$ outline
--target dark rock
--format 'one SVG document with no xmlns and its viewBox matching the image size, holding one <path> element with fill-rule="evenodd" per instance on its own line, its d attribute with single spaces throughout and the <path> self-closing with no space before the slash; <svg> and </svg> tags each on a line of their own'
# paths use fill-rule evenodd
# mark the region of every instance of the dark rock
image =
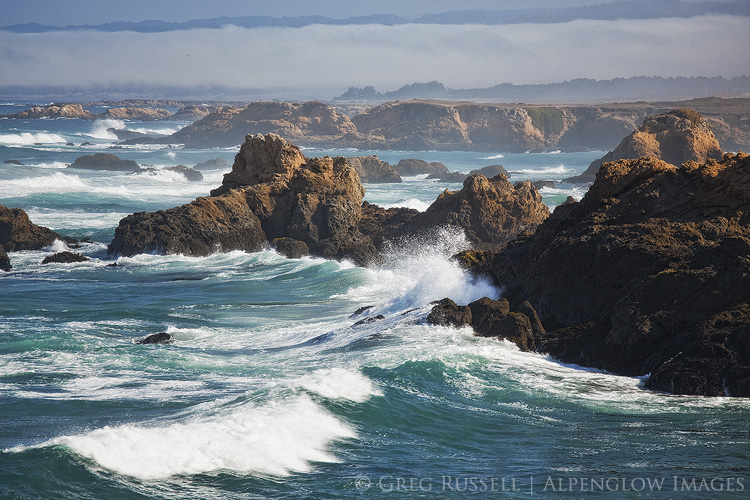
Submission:
<svg viewBox="0 0 750 500">
<path fill-rule="evenodd" d="M 348 158 L 349 163 L 357 172 L 362 183 L 398 183 L 402 182 L 401 177 L 391 164 L 379 159 L 376 155 L 362 157 L 352 157 Z"/>
<path fill-rule="evenodd" d="M 190 182 L 200 182 L 204 179 L 202 174 L 196 170 L 190 167 L 183 165 L 179 165 L 175 166 L 166 167 L 164 170 L 181 174 Z"/>
<path fill-rule="evenodd" d="M 76 159 L 74 163 L 68 167 L 72 168 L 115 171 L 127 171 L 129 172 L 140 169 L 139 165 L 133 160 L 125 160 L 120 158 L 115 155 L 106 153 L 97 153 L 95 154 L 82 156 Z"/>
<path fill-rule="evenodd" d="M 711 130 L 709 123 L 695 111 L 690 109 L 678 109 L 648 117 L 638 129 L 628 136 L 612 151 L 592 163 L 584 173 L 564 180 L 564 182 L 575 183 L 593 182 L 598 171 L 603 163 L 623 159 L 636 159 L 644 157 L 653 157 L 678 166 L 687 161 L 695 161 L 704 163 L 710 159 L 720 159 L 723 154 L 718 141 Z"/>
<path fill-rule="evenodd" d="M 387 210 L 383 208 L 365 201 L 362 205 L 362 215 L 358 227 L 360 232 L 371 239 L 378 250 L 382 250 L 386 241 L 393 241 L 404 235 L 403 228 L 415 215 L 420 214 L 418 210 L 401 207 L 394 207 Z"/>
<path fill-rule="evenodd" d="M 494 164 L 482 168 L 470 171 L 469 175 L 478 174 L 484 175 L 486 177 L 491 178 L 501 174 L 508 176 L 508 172 L 502 165 L 498 164 Z"/>
<path fill-rule="evenodd" d="M 496 327 L 503 320 L 510 314 L 510 307 L 507 299 L 492 300 L 487 297 L 484 297 L 467 305 L 471 311 L 472 326 L 478 336 L 487 337 L 494 337 L 500 334 Z"/>
<path fill-rule="evenodd" d="M 537 190 L 541 190 L 543 188 L 555 188 L 555 185 L 556 186 L 554 181 L 546 180 L 541 180 L 533 182 L 534 185 Z"/>
<path fill-rule="evenodd" d="M 56 239 L 65 240 L 62 236 L 46 228 L 33 224 L 30 220 L 27 213 L 21 209 L 10 209 L 4 206 L 0 205 L 0 245 L 3 245 L 5 250 L 10 252 L 24 250 L 38 250 L 46 247 L 52 244 Z"/>
<path fill-rule="evenodd" d="M 380 315 L 365 318 L 354 323 L 353 326 L 357 326 L 365 324 L 369 324 L 377 321 L 385 319 L 385 318 L 382 314 L 378 314 Z"/>
<path fill-rule="evenodd" d="M 214 159 L 210 159 L 203 162 L 197 164 L 193 166 L 193 169 L 198 170 L 227 170 L 230 168 L 230 164 L 222 158 L 216 158 Z"/>
<path fill-rule="evenodd" d="M 71 147 L 75 146 L 75 144 L 71 142 L 67 142 L 66 145 L 67 146 Z"/>
<path fill-rule="evenodd" d="M 158 332 L 160 333 L 152 334 L 142 339 L 141 339 L 136 342 L 138 344 L 160 344 L 167 343 L 172 339 L 171 335 L 165 332 Z"/>
<path fill-rule="evenodd" d="M 680 168 L 652 158 L 604 163 L 593 185 L 581 202 L 558 206 L 553 214 L 530 236 L 521 237 L 498 252 L 475 252 L 460 256 L 460 261 L 476 270 L 487 272 L 505 287 L 504 295 L 512 305 L 531 299 L 547 332 L 536 336 L 535 350 L 546 352 L 564 361 L 631 376 L 652 375 L 646 383 L 647 388 L 687 394 L 710 395 L 747 395 L 749 363 L 748 342 L 750 271 L 750 176 L 750 157 L 743 153 L 704 163 L 686 162 Z"/>
<path fill-rule="evenodd" d="M 108 128 L 107 132 L 116 136 L 118 140 L 123 141 L 141 138 L 150 137 L 149 134 L 123 129 Z"/>
<path fill-rule="evenodd" d="M 449 172 L 446 166 L 440 162 L 435 162 L 429 163 L 420 159 L 401 159 L 395 167 L 395 168 L 400 175 L 405 176 L 413 176 L 422 174 L 439 173 Z"/>
<path fill-rule="evenodd" d="M 52 255 L 48 256 L 43 259 L 42 264 L 57 263 L 72 263 L 89 261 L 89 258 L 78 253 L 74 253 L 67 251 L 62 251 L 64 252 L 59 252 Z"/>
<path fill-rule="evenodd" d="M 512 186 L 503 174 L 489 179 L 480 174 L 467 177 L 461 190 L 452 192 L 446 189 L 427 210 L 414 216 L 405 226 L 405 231 L 418 232 L 426 228 L 444 226 L 458 226 L 464 230 L 470 242 L 476 246 L 499 245 L 511 240 L 519 233 L 532 230 L 549 216 L 549 210 L 542 200 L 541 196 L 529 180 Z"/>
<path fill-rule="evenodd" d="M 560 205 L 567 205 L 579 202 L 575 199 L 575 198 L 569 195 L 569 196 L 566 197 L 566 200 Z"/>
<path fill-rule="evenodd" d="M 6 160 L 2 163 L 7 164 L 19 165 L 20 166 L 24 164 L 18 160 L 12 159 L 8 159 L 10 160 Z"/>
<path fill-rule="evenodd" d="M 310 254 L 309 248 L 305 242 L 286 237 L 274 239 L 271 243 L 278 253 L 288 258 L 296 259 Z"/>
<path fill-rule="evenodd" d="M 10 260 L 3 246 L 4 245 L 0 245 L 0 270 L 8 272 L 11 271 L 12 267 L 10 263 Z"/>
<path fill-rule="evenodd" d="M 375 306 L 371 305 L 369 306 L 364 306 L 359 308 L 353 313 L 348 317 L 351 318 L 352 318 L 363 313 L 364 312 L 374 307 Z"/>
<path fill-rule="evenodd" d="M 440 173 L 432 173 L 428 175 L 427 179 L 437 179 L 443 182 L 458 183 L 463 183 L 469 175 L 461 172 L 442 172 Z"/>
<path fill-rule="evenodd" d="M 448 298 L 444 298 L 436 303 L 428 315 L 426 319 L 428 323 L 441 326 L 461 327 L 470 325 L 472 321 L 472 312 L 470 308 L 466 306 L 459 306 L 452 300 Z"/>
<path fill-rule="evenodd" d="M 80 144 L 81 147 L 86 146 L 94 146 L 94 144 L 90 142 L 87 141 Z"/>
</svg>

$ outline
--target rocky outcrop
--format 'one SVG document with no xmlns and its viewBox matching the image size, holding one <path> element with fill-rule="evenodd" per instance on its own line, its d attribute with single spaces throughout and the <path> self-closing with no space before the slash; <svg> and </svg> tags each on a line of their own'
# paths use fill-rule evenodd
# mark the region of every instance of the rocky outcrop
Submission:
<svg viewBox="0 0 750 500">
<path fill-rule="evenodd" d="M 14 165 L 23 166 L 23 164 L 21 161 L 13 159 L 8 159 L 10 160 L 4 160 L 3 163 L 6 164 L 10 164 Z"/>
<path fill-rule="evenodd" d="M 155 175 L 163 171 L 172 172 L 182 175 L 188 182 L 198 182 L 203 181 L 203 175 L 193 168 L 182 165 L 177 165 L 159 169 L 151 167 L 142 168 L 131 173 L 137 175 Z"/>
<path fill-rule="evenodd" d="M 140 340 L 136 341 L 136 344 L 143 344 L 141 345 L 150 344 L 162 344 L 171 342 L 172 336 L 165 332 L 160 332 L 158 333 L 152 334 Z"/>
<path fill-rule="evenodd" d="M 214 159 L 210 159 L 195 165 L 192 168 L 196 170 L 227 170 L 230 168 L 230 164 L 222 158 L 216 158 Z"/>
<path fill-rule="evenodd" d="M 407 176 L 414 176 L 422 174 L 443 173 L 448 172 L 448 168 L 441 162 L 431 162 L 429 163 L 420 159 L 411 158 L 409 159 L 400 159 L 395 168 L 400 175 Z"/>
<path fill-rule="evenodd" d="M 111 108 L 98 115 L 97 118 L 104 119 L 131 120 L 147 121 L 162 120 L 172 117 L 172 113 L 167 110 L 156 108 L 126 107 L 121 107 L 119 108 Z"/>
<path fill-rule="evenodd" d="M 386 209 L 368 202 L 363 202 L 362 207 L 362 216 L 359 223 L 358 228 L 361 233 L 370 239 L 378 250 L 382 250 L 387 241 L 394 241 L 404 236 L 404 228 L 416 215 L 420 213 L 419 210 L 402 207 L 397 207 Z"/>
<path fill-rule="evenodd" d="M 83 109 L 82 104 L 50 104 L 45 106 L 35 106 L 21 112 L 9 116 L 10 118 L 27 119 L 50 118 L 77 118 L 90 119 L 94 116 L 88 111 Z"/>
<path fill-rule="evenodd" d="M 380 159 L 376 155 L 361 157 L 349 157 L 348 162 L 357 172 L 362 183 L 398 183 L 402 182 L 401 176 L 391 164 Z"/>
<path fill-rule="evenodd" d="M 459 191 L 444 191 L 427 210 L 414 216 L 403 228 L 408 232 L 419 232 L 425 228 L 444 226 L 457 226 L 463 229 L 471 243 L 476 247 L 487 247 L 499 245 L 511 240 L 520 233 L 533 230 L 549 216 L 549 210 L 542 200 L 541 196 L 531 182 L 527 181 L 513 185 L 502 174 L 489 179 L 479 173 L 468 177 Z"/>
<path fill-rule="evenodd" d="M 5 250 L 3 245 L 0 245 L 0 270 L 7 272 L 11 271 L 12 267 L 8 256 Z"/>
<path fill-rule="evenodd" d="M 187 205 L 164 211 L 134 214 L 122 220 L 108 249 L 109 254 L 131 255 L 142 252 L 179 253 L 190 255 L 205 255 L 216 251 L 241 250 L 252 251 L 260 249 L 266 242 L 281 238 L 290 238 L 304 243 L 312 253 L 330 258 L 349 258 L 363 264 L 376 255 L 375 247 L 358 230 L 364 190 L 355 171 L 344 158 L 306 158 L 296 146 L 273 134 L 247 136 L 236 158 L 231 172 L 225 175 L 223 185 L 212 192 L 210 197 L 201 198 Z"/>
<path fill-rule="evenodd" d="M 171 120 L 178 121 L 195 121 L 204 118 L 217 109 L 215 106 L 197 105 L 189 105 L 180 108 L 168 118 Z"/>
<path fill-rule="evenodd" d="M 466 252 L 458 256 L 467 266 L 493 276 L 503 287 L 511 307 L 528 300 L 534 305 L 547 332 L 535 337 L 536 350 L 547 352 L 564 361 L 634 376 L 650 374 L 646 388 L 683 394 L 750 396 L 750 350 L 748 344 L 750 317 L 750 181 L 750 156 L 728 154 L 720 161 L 688 162 L 678 167 L 654 158 L 617 161 L 603 164 L 584 200 L 559 206 L 534 234 L 518 239 L 499 252 Z"/>
<path fill-rule="evenodd" d="M 121 171 L 126 171 L 130 172 L 140 170 L 139 166 L 135 161 L 122 159 L 113 154 L 107 153 L 97 153 L 92 155 L 85 155 L 77 158 L 68 168 L 74 168 L 94 170 Z"/>
<path fill-rule="evenodd" d="M 696 111 L 689 109 L 678 109 L 648 117 L 640 127 L 621 141 L 617 147 L 600 159 L 593 162 L 583 174 L 563 180 L 570 183 L 593 182 L 597 172 L 603 163 L 623 159 L 635 159 L 643 157 L 654 157 L 675 165 L 690 161 L 704 162 L 710 159 L 720 159 L 723 153 L 708 123 Z"/>
<path fill-rule="evenodd" d="M 433 173 L 428 175 L 427 179 L 434 179 L 449 183 L 463 183 L 469 175 L 465 173 L 459 172 L 444 172 L 440 173 Z"/>
<path fill-rule="evenodd" d="M 315 101 L 298 104 L 275 102 L 255 102 L 243 109 L 233 108 L 222 108 L 172 135 L 172 141 L 183 143 L 188 147 L 224 147 L 237 145 L 242 143 L 246 134 L 261 134 L 274 133 L 301 144 L 331 144 L 347 134 L 356 134 L 356 128 L 347 115 L 338 112 L 329 106 Z"/>
<path fill-rule="evenodd" d="M 89 261 L 89 258 L 80 254 L 67 251 L 62 251 L 64 252 L 59 252 L 52 255 L 48 256 L 43 259 L 42 264 L 57 263 L 73 263 Z"/>
<path fill-rule="evenodd" d="M 446 298 L 436 303 L 427 317 L 427 322 L 431 324 L 456 327 L 471 326 L 474 330 L 476 335 L 482 337 L 492 337 L 513 342 L 523 351 L 530 351 L 534 349 L 536 337 L 544 332 L 543 328 L 536 313 L 527 302 L 523 304 L 523 312 L 512 312 L 506 299 L 494 300 L 484 297 L 465 306 L 459 306 L 453 300 Z"/>
<path fill-rule="evenodd" d="M 0 245 L 4 246 L 4 251 L 9 252 L 25 250 L 38 250 L 51 245 L 56 239 L 63 240 L 67 239 L 47 228 L 32 223 L 29 218 L 27 213 L 21 209 L 11 209 L 4 206 L 0 205 Z"/>
<path fill-rule="evenodd" d="M 481 174 L 486 177 L 491 178 L 501 174 L 508 176 L 509 174 L 502 165 L 497 164 L 491 165 L 477 169 L 472 170 L 467 174 L 460 172 L 441 172 L 428 175 L 427 179 L 437 179 L 443 182 L 463 183 L 469 175 Z"/>
</svg>

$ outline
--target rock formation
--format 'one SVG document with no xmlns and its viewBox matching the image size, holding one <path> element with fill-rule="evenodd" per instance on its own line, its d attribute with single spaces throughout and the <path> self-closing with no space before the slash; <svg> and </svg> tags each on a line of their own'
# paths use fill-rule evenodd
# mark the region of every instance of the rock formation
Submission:
<svg viewBox="0 0 750 500">
<path fill-rule="evenodd" d="M 44 106 L 36 106 L 10 116 L 10 118 L 26 119 L 49 118 L 77 118 L 90 119 L 94 116 L 88 111 L 83 109 L 81 104 L 52 104 Z"/>
<path fill-rule="evenodd" d="M 172 336 L 165 332 L 158 332 L 160 333 L 151 334 L 144 338 L 137 341 L 136 340 L 136 344 L 162 344 L 171 342 Z"/>
<path fill-rule="evenodd" d="M 180 108 L 172 115 L 168 119 L 176 121 L 195 121 L 205 117 L 217 109 L 215 106 L 195 105 L 189 105 Z"/>
<path fill-rule="evenodd" d="M 499 252 L 466 252 L 458 256 L 468 267 L 492 275 L 503 288 L 512 309 L 526 300 L 534 305 L 547 332 L 535 337 L 535 348 L 568 362 L 634 376 L 651 374 L 646 383 L 647 388 L 683 394 L 750 396 L 750 294 L 750 157 L 744 153 L 702 163 L 688 162 L 680 167 L 652 158 L 611 162 L 602 165 L 590 190 L 580 202 L 563 204 L 530 236 L 521 237 Z"/>
<path fill-rule="evenodd" d="M 11 271 L 12 267 L 8 256 L 5 250 L 3 245 L 0 245 L 0 270 L 7 272 Z"/>
<path fill-rule="evenodd" d="M 533 230 L 549 216 L 549 210 L 542 200 L 541 196 L 531 182 L 527 181 L 511 185 L 506 176 L 501 174 L 490 179 L 480 174 L 473 174 L 466 179 L 461 190 L 452 192 L 445 190 L 427 210 L 414 216 L 403 228 L 408 232 L 418 232 L 424 228 L 452 225 L 463 228 L 469 240 L 475 247 L 497 246 L 511 240 L 519 233 Z"/>
<path fill-rule="evenodd" d="M 134 214 L 122 220 L 108 249 L 109 254 L 131 255 L 142 252 L 179 253 L 190 255 L 206 255 L 213 252 L 239 249 L 249 251 L 259 250 L 266 242 L 280 238 L 289 238 L 303 242 L 312 253 L 331 258 L 350 258 L 362 264 L 375 256 L 376 250 L 370 241 L 362 236 L 358 229 L 364 190 L 355 171 L 344 158 L 306 158 L 296 146 L 273 134 L 248 136 L 235 159 L 232 171 L 226 174 L 222 186 L 212 192 L 210 197 L 200 198 L 187 205 L 164 211 Z"/>
<path fill-rule="evenodd" d="M 401 176 L 391 164 L 380 159 L 376 155 L 362 157 L 349 157 L 348 162 L 357 172 L 362 183 L 398 183 L 402 182 Z"/>
<path fill-rule="evenodd" d="M 398 164 L 395 167 L 399 174 L 405 176 L 414 176 L 422 174 L 443 173 L 448 172 L 448 168 L 440 162 L 433 162 L 429 163 L 420 159 L 411 158 L 409 159 L 405 159 L 399 160 Z"/>
<path fill-rule="evenodd" d="M 570 183 L 592 182 L 601 165 L 606 162 L 623 159 L 635 159 L 643 157 L 654 157 L 675 165 L 690 161 L 704 162 L 710 159 L 720 159 L 723 153 L 708 123 L 696 111 L 689 109 L 678 109 L 648 117 L 640 127 L 621 141 L 617 147 L 600 159 L 593 162 L 583 174 L 563 180 Z"/>
<path fill-rule="evenodd" d="M 431 179 L 436 179 L 445 182 L 463 183 L 469 175 L 481 174 L 489 178 L 495 177 L 499 174 L 509 175 L 503 166 L 498 164 L 492 165 L 472 170 L 467 174 L 460 172 L 447 172 L 449 171 L 434 173 L 432 173 L 426 178 Z"/>
<path fill-rule="evenodd" d="M 72 241 L 44 227 L 39 226 L 31 222 L 26 212 L 21 209 L 11 209 L 4 206 L 0 205 L 0 243 L 6 252 L 26 250 L 39 250 L 52 244 L 56 239 Z"/>
<path fill-rule="evenodd" d="M 196 170 L 227 170 L 230 168 L 230 164 L 222 158 L 215 158 L 196 164 L 192 168 Z"/>
<path fill-rule="evenodd" d="M 162 171 L 173 172 L 182 175 L 187 181 L 194 182 L 198 182 L 203 181 L 203 175 L 198 171 L 190 167 L 183 165 L 176 165 L 159 169 L 152 167 L 143 168 L 132 172 L 132 174 L 143 175 L 154 175 Z"/>
<path fill-rule="evenodd" d="M 91 155 L 85 155 L 77 158 L 68 168 L 74 168 L 94 170 L 125 171 L 130 172 L 140 170 L 139 166 L 135 161 L 122 159 L 113 154 L 107 153 L 98 153 Z"/>
<path fill-rule="evenodd" d="M 67 251 L 62 251 L 64 252 L 59 252 L 52 255 L 48 256 L 43 259 L 42 264 L 57 263 L 69 263 L 84 262 L 90 260 L 89 258 L 80 254 Z"/>
<path fill-rule="evenodd" d="M 246 134 L 261 134 L 274 133 L 302 144 L 331 144 L 336 140 L 347 134 L 356 134 L 356 128 L 347 115 L 338 112 L 329 106 L 313 101 L 300 104 L 281 102 L 255 102 L 242 109 L 228 107 L 219 109 L 193 124 L 170 136 L 173 141 L 183 143 L 188 147 L 196 147 L 233 146 L 242 143 Z"/>
<path fill-rule="evenodd" d="M 126 107 L 121 107 L 119 108 L 111 108 L 98 115 L 97 118 L 106 119 L 129 120 L 147 121 L 169 119 L 173 114 L 167 110 L 156 108 Z"/>
</svg>

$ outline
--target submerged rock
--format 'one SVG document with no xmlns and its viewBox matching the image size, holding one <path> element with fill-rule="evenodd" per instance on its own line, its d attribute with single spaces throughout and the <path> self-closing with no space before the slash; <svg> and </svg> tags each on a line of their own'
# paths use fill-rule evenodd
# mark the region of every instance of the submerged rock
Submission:
<svg viewBox="0 0 750 500">
<path fill-rule="evenodd" d="M 192 168 L 196 170 L 227 170 L 230 168 L 230 164 L 222 158 L 216 158 L 214 159 L 210 159 L 195 165 Z"/>
<path fill-rule="evenodd" d="M 123 171 L 130 172 L 141 169 L 135 161 L 122 159 L 113 154 L 105 153 L 97 153 L 92 155 L 85 155 L 78 158 L 67 168 L 74 168 L 94 170 Z"/>
<path fill-rule="evenodd" d="M 138 344 L 158 344 L 167 343 L 171 341 L 172 337 L 171 335 L 165 332 L 158 332 L 160 333 L 152 334 L 142 339 L 141 339 L 136 342 Z"/>
<path fill-rule="evenodd" d="M 13 159 L 11 159 L 3 161 L 4 164 L 11 164 L 21 166 L 24 164 L 21 161 Z"/>
<path fill-rule="evenodd" d="M 477 271 L 488 273 L 505 287 L 504 295 L 512 305 L 532 301 L 547 332 L 535 335 L 536 349 L 568 362 L 633 376 L 651 373 L 646 388 L 685 394 L 750 396 L 750 351 L 748 347 L 750 295 L 750 216 L 750 157 L 742 153 L 703 163 L 687 162 L 681 168 L 653 158 L 604 163 L 587 195 L 579 202 L 559 206 L 533 235 L 522 237 L 498 252 L 469 252 L 461 255 L 461 261 Z"/>
<path fill-rule="evenodd" d="M 43 259 L 42 264 L 57 263 L 72 263 L 89 261 L 89 258 L 80 254 L 67 251 L 62 251 L 64 252 L 59 252 L 52 255 L 48 256 Z"/>
<path fill-rule="evenodd" d="M 584 173 L 564 180 L 564 182 L 574 183 L 593 182 L 597 172 L 603 163 L 623 159 L 636 159 L 644 157 L 651 157 L 663 160 L 670 164 L 679 165 L 688 161 L 706 162 L 710 159 L 720 159 L 723 154 L 719 144 L 712 131 L 708 122 L 692 109 L 677 109 L 667 112 L 647 117 L 640 127 L 621 141 L 615 149 L 592 163 Z"/>
</svg>

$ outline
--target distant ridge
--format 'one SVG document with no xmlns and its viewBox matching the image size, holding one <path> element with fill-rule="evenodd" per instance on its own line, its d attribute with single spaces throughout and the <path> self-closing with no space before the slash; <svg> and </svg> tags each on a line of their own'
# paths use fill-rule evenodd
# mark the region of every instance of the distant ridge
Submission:
<svg viewBox="0 0 750 500">
<path fill-rule="evenodd" d="M 740 0 L 728 3 L 709 1 L 693 3 L 680 0 L 621 0 L 615 2 L 576 7 L 536 8 L 509 10 L 459 10 L 410 18 L 387 14 L 379 14 L 338 19 L 322 16 L 290 16 L 282 17 L 260 16 L 225 17 L 192 20 L 184 22 L 171 22 L 156 20 L 147 20 L 139 22 L 114 22 L 96 25 L 82 25 L 54 26 L 35 23 L 27 23 L 5 26 L 0 29 L 18 33 L 40 33 L 56 31 L 95 30 L 105 32 L 133 31 L 147 33 L 197 29 L 217 29 L 227 25 L 232 25 L 245 28 L 274 27 L 302 27 L 316 24 L 331 25 L 358 25 L 373 24 L 390 25 L 415 24 L 480 24 L 559 23 L 582 19 L 606 20 L 629 19 L 686 18 L 710 14 L 750 16 L 750 1 Z"/>
<path fill-rule="evenodd" d="M 720 77 L 680 77 L 638 76 L 627 78 L 617 78 L 610 80 L 598 80 L 581 78 L 563 82 L 544 84 L 518 84 L 504 83 L 487 88 L 471 89 L 451 89 L 436 81 L 404 85 L 400 89 L 386 92 L 378 92 L 371 85 L 363 88 L 351 87 L 334 101 L 384 102 L 396 100 L 419 99 L 470 100 L 482 99 L 505 102 L 588 102 L 614 100 L 638 100 L 683 99 L 710 96 L 731 96 L 738 97 L 750 95 L 750 76 L 740 76 L 727 79 Z"/>
</svg>

